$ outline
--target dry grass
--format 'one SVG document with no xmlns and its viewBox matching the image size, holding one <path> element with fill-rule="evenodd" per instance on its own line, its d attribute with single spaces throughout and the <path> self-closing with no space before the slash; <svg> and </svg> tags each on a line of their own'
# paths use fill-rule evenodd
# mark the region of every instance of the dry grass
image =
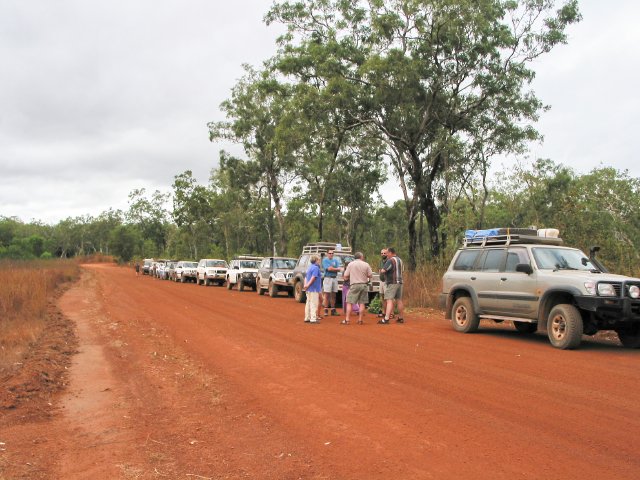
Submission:
<svg viewBox="0 0 640 480">
<path fill-rule="evenodd" d="M 415 272 L 404 271 L 403 297 L 405 306 L 411 308 L 439 308 L 439 295 L 442 290 L 442 277 L 448 266 L 435 263 L 420 265 Z"/>
<path fill-rule="evenodd" d="M 57 287 L 78 277 L 79 271 L 78 264 L 71 260 L 51 260 L 47 261 L 19 262 L 0 262 L 0 275 L 3 280 L 0 284 L 0 372 L 10 369 L 19 362 L 29 348 L 39 337 L 44 327 L 47 313 L 47 303 L 55 291 Z"/>
</svg>

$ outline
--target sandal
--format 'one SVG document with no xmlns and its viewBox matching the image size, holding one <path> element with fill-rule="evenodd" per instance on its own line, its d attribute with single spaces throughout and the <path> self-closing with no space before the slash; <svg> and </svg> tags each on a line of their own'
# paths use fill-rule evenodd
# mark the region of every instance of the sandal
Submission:
<svg viewBox="0 0 640 480">
<path fill-rule="evenodd" d="M 350 322 L 348 320 L 344 319 L 339 323 L 343 325 L 348 325 Z"/>
<path fill-rule="evenodd" d="M 363 323 L 363 320 L 359 320 L 358 319 L 357 324 L 362 325 L 363 325 L 364 321 Z"/>
</svg>

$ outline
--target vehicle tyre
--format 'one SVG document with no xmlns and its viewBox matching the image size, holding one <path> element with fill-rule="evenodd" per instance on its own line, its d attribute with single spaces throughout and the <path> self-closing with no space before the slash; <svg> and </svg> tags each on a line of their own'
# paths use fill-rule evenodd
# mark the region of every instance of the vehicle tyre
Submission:
<svg viewBox="0 0 640 480">
<path fill-rule="evenodd" d="M 227 277 L 226 284 L 228 290 L 231 290 L 233 286 L 230 281 L 229 278 L 230 277 Z"/>
<path fill-rule="evenodd" d="M 519 332 L 525 334 L 531 334 L 536 332 L 537 330 L 537 324 L 535 323 L 519 322 L 513 322 L 514 324 L 515 329 Z"/>
<path fill-rule="evenodd" d="M 279 291 L 278 286 L 271 281 L 269 283 L 269 288 L 268 293 L 269 291 L 269 296 L 273 298 L 277 296 Z"/>
<path fill-rule="evenodd" d="M 561 349 L 572 349 L 577 348 L 580 344 L 583 331 L 583 322 L 579 311 L 575 306 L 568 304 L 560 304 L 552 308 L 548 317 L 547 326 L 548 336 L 552 346 Z"/>
<path fill-rule="evenodd" d="M 622 329 L 618 329 L 617 332 L 620 341 L 622 345 L 626 348 L 631 348 L 636 349 L 640 348 L 640 324 L 635 324 L 635 325 Z"/>
<path fill-rule="evenodd" d="M 260 287 L 260 284 L 258 278 L 256 281 L 257 291 L 258 295 L 263 295 L 265 291 L 265 290 Z"/>
<path fill-rule="evenodd" d="M 244 281 L 241 279 L 239 279 L 237 283 L 238 285 L 238 291 L 243 291 L 244 289 Z"/>
<path fill-rule="evenodd" d="M 480 319 L 474 311 L 471 298 L 467 297 L 459 297 L 454 303 L 452 311 L 452 326 L 456 331 L 464 333 L 471 333 L 477 331 Z"/>
<path fill-rule="evenodd" d="M 210 284 L 211 283 L 209 279 L 207 278 L 205 278 L 204 281 L 204 285 L 208 287 Z"/>
<path fill-rule="evenodd" d="M 304 303 L 306 300 L 306 294 L 303 290 L 303 286 L 302 281 L 299 281 L 295 283 L 294 288 L 294 297 L 296 301 L 300 303 Z"/>
</svg>

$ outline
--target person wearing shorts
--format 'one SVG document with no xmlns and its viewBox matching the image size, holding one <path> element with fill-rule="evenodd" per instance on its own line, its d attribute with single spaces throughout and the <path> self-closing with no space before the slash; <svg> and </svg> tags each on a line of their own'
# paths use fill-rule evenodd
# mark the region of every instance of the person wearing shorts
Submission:
<svg viewBox="0 0 640 480">
<path fill-rule="evenodd" d="M 372 270 L 368 263 L 364 261 L 364 256 L 361 251 L 354 254 L 355 260 L 348 265 L 344 273 L 344 280 L 350 282 L 349 291 L 347 295 L 346 317 L 341 323 L 346 325 L 350 323 L 350 317 L 354 304 L 359 304 L 358 319 L 358 324 L 363 324 L 363 317 L 365 306 L 368 300 L 369 284 L 372 277 Z"/>
<path fill-rule="evenodd" d="M 380 253 L 381 259 L 379 264 L 380 280 L 380 292 L 379 292 L 381 303 L 380 313 L 378 315 L 379 318 L 384 318 L 385 314 L 386 304 L 384 296 L 385 279 L 385 274 L 383 270 L 385 264 L 387 260 L 387 254 L 388 256 L 387 248 L 382 248 Z M 390 318 L 394 317 L 392 315 Z"/>
<path fill-rule="evenodd" d="M 329 316 L 329 306 L 331 309 L 331 315 L 335 316 L 339 315 L 335 309 L 336 294 L 339 290 L 338 285 L 337 275 L 342 269 L 338 260 L 334 258 L 334 250 L 329 250 L 322 261 L 322 268 L 324 272 L 323 286 L 324 308 L 324 315 Z"/>
<path fill-rule="evenodd" d="M 385 316 L 377 323 L 382 324 L 389 324 L 391 316 L 393 312 L 394 305 L 394 299 L 397 303 L 398 313 L 397 323 L 404 323 L 403 314 L 404 309 L 402 297 L 403 291 L 402 289 L 403 285 L 403 266 L 402 261 L 396 253 L 394 248 L 390 247 L 387 250 L 387 260 L 384 266 L 379 272 L 385 275 L 385 280 L 384 299 L 386 303 Z"/>
</svg>

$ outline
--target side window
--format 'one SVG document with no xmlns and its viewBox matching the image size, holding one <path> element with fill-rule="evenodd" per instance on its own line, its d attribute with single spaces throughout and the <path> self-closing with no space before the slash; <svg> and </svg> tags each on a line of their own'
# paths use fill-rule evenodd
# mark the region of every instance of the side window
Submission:
<svg viewBox="0 0 640 480">
<path fill-rule="evenodd" d="M 484 260 L 482 271 L 489 272 L 498 272 L 504 264 L 506 250 L 502 249 L 492 249 L 488 250 Z"/>
<path fill-rule="evenodd" d="M 265 259 L 263 262 L 263 268 L 271 268 L 271 259 Z"/>
<path fill-rule="evenodd" d="M 517 264 L 530 264 L 530 259 L 527 250 L 524 248 L 509 248 L 507 255 L 507 260 L 505 270 L 507 272 L 515 272 Z"/>
<path fill-rule="evenodd" d="M 459 254 L 453 267 L 454 270 L 458 270 L 467 271 L 473 270 L 475 262 L 481 252 L 480 250 L 463 250 Z"/>
<path fill-rule="evenodd" d="M 303 267 L 307 267 L 309 260 L 309 255 L 302 255 L 298 261 L 298 266 Z"/>
</svg>

